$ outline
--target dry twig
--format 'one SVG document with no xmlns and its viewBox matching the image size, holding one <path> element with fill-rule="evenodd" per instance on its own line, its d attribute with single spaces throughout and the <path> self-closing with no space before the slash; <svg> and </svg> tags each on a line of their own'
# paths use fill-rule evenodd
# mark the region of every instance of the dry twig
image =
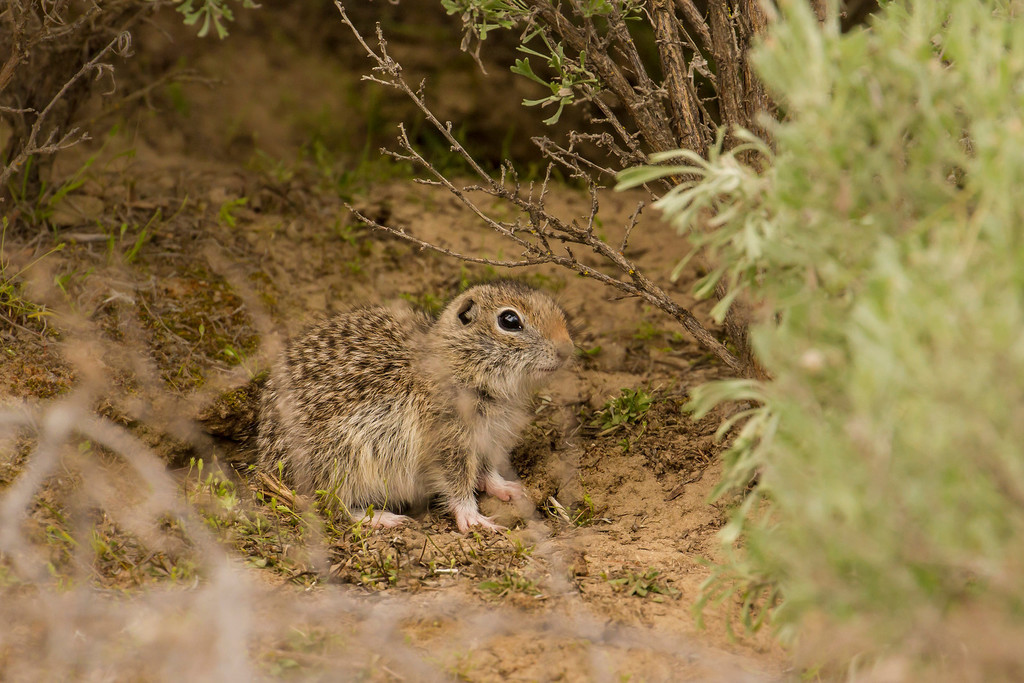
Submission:
<svg viewBox="0 0 1024 683">
<path fill-rule="evenodd" d="M 76 127 L 62 134 L 54 126 L 41 143 L 39 139 L 48 116 L 57 104 L 76 83 L 92 72 L 96 72 L 97 80 L 105 73 L 113 74 L 113 66 L 102 61 L 112 52 L 125 56 L 130 49 L 131 39 L 129 32 L 122 32 L 112 40 L 72 76 L 51 99 L 44 109 L 38 113 L 24 144 L 15 156 L 0 172 L 0 187 L 5 186 L 10 177 L 32 156 L 43 154 L 54 154 L 89 139 L 89 135 Z"/>
<path fill-rule="evenodd" d="M 451 150 L 462 158 L 480 181 L 479 185 L 457 186 L 439 171 L 412 146 L 403 126 L 399 128 L 399 152 L 382 151 L 398 159 L 415 163 L 434 178 L 423 182 L 444 187 L 494 231 L 516 244 L 521 250 L 521 258 L 501 260 L 461 253 L 417 238 L 403 229 L 384 225 L 349 207 L 366 224 L 428 249 L 466 261 L 504 267 L 516 267 L 549 263 L 564 267 L 617 289 L 627 295 L 641 298 L 676 319 L 698 342 L 734 371 L 741 374 L 746 372 L 743 362 L 720 342 L 691 312 L 674 301 L 664 290 L 645 275 L 640 267 L 625 254 L 629 234 L 635 225 L 642 207 L 642 202 L 633 215 L 619 250 L 594 235 L 594 223 L 599 208 L 598 187 L 581 167 L 575 153 L 551 145 L 552 158 L 578 172 L 578 177 L 588 179 L 592 206 L 584 224 L 578 220 L 566 221 L 546 210 L 545 202 L 549 187 L 551 165 L 543 181 L 522 185 L 511 165 L 504 165 L 499 179 L 492 178 L 453 135 L 451 124 L 439 121 L 425 103 L 421 87 L 414 90 L 402 76 L 402 68 L 388 53 L 386 40 L 378 24 L 375 50 L 366 40 L 349 18 L 340 0 L 335 1 L 341 17 L 375 65 L 365 79 L 400 91 L 407 96 L 450 145 Z M 482 192 L 515 206 L 521 212 L 513 220 L 499 221 L 489 216 L 470 195 L 474 192 Z M 572 249 L 574 245 L 590 250 L 622 275 L 615 276 L 581 262 Z M 631 136 L 624 134 L 628 144 Z"/>
</svg>

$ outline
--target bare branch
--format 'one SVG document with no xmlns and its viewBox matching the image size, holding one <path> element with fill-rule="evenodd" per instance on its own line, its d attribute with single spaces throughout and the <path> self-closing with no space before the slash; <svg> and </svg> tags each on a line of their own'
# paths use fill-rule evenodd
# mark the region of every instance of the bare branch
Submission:
<svg viewBox="0 0 1024 683">
<path fill-rule="evenodd" d="M 612 10 L 607 17 L 611 34 L 615 39 L 616 45 L 622 52 L 632 69 L 638 84 L 637 90 L 644 93 L 652 93 L 659 88 L 650 77 L 626 25 L 625 20 L 617 5 L 612 3 Z M 655 115 L 660 113 L 664 117 L 665 113 L 660 103 L 649 102 L 647 106 L 653 106 Z"/>
<path fill-rule="evenodd" d="M 99 5 L 94 4 L 86 9 L 74 22 L 66 23 L 62 17 L 48 13 L 47 3 L 41 3 L 39 7 L 43 15 L 42 19 L 37 19 L 42 25 L 42 30 L 26 30 L 34 16 L 31 4 L 27 5 L 20 2 L 10 2 L 4 13 L 13 13 L 13 19 L 9 25 L 5 38 L 10 43 L 10 51 L 6 60 L 0 68 L 0 94 L 4 91 L 13 78 L 18 65 L 26 59 L 31 49 L 37 44 L 51 42 L 73 33 L 86 23 L 92 21 L 95 15 L 101 11 Z"/>
<path fill-rule="evenodd" d="M 635 227 L 642 212 L 646 205 L 642 201 L 638 203 L 637 207 L 631 216 L 627 226 L 619 249 L 620 253 L 625 254 L 627 247 L 629 238 L 632 231 Z"/>
<path fill-rule="evenodd" d="M 404 125 L 399 125 L 400 135 L 399 142 L 409 153 L 409 157 L 434 175 L 438 183 L 446 188 L 469 208 L 490 227 L 497 232 L 519 244 L 529 251 L 537 250 L 536 246 L 516 235 L 514 230 L 502 223 L 494 220 L 487 215 L 468 198 L 465 191 L 457 187 L 452 183 L 413 148 L 407 136 Z M 481 171 L 482 176 L 488 181 L 488 192 L 500 197 L 507 198 L 508 192 L 504 188 L 496 186 L 495 181 Z M 460 145 L 459 148 L 468 158 L 468 154 Z"/>
<path fill-rule="evenodd" d="M 544 155 L 562 165 L 571 172 L 573 176 L 588 180 L 592 177 L 582 167 L 586 167 L 595 172 L 615 179 L 616 172 L 609 168 L 601 166 L 586 158 L 571 149 L 565 149 L 546 137 L 535 137 L 530 140 L 535 143 Z"/>
<path fill-rule="evenodd" d="M 677 147 L 666 121 L 667 116 L 662 112 L 661 116 L 657 115 L 655 107 L 645 106 L 650 103 L 640 101 L 635 90 L 621 70 L 607 54 L 601 50 L 587 51 L 587 58 L 603 84 L 613 92 L 627 110 L 651 149 L 655 151 L 667 151 Z M 574 24 L 561 15 L 553 5 L 546 0 L 525 0 L 526 4 L 535 10 L 538 16 L 542 17 L 545 23 L 553 27 L 573 52 L 579 53 L 588 50 L 586 38 Z"/>
<path fill-rule="evenodd" d="M 726 0 L 717 0 L 709 3 L 710 28 L 712 40 L 712 53 L 717 66 L 719 99 L 722 123 L 730 128 L 737 126 L 748 128 L 767 141 L 771 138 L 757 120 L 758 114 L 773 111 L 773 105 L 764 87 L 754 73 L 746 54 L 749 41 L 767 25 L 767 18 L 757 0 L 736 0 L 736 9 Z"/>
<path fill-rule="evenodd" d="M 687 74 L 686 64 L 677 29 L 677 22 L 669 0 L 654 0 L 652 11 L 654 26 L 662 62 L 662 66 L 677 139 L 681 142 L 683 147 L 690 149 L 704 157 L 714 138 L 706 122 L 699 119 L 698 98 L 691 79 Z"/>
<path fill-rule="evenodd" d="M 112 70 L 111 66 L 100 61 L 113 51 L 122 55 L 130 49 L 130 34 L 123 32 L 112 40 L 70 78 L 53 97 L 47 105 L 37 116 L 30 130 L 28 138 L 22 148 L 10 163 L 0 171 L 0 187 L 5 186 L 10 177 L 23 165 L 30 156 L 41 154 L 51 154 L 79 143 L 89 138 L 86 132 L 76 137 L 77 127 L 64 135 L 55 141 L 57 130 L 51 130 L 44 143 L 37 142 L 43 125 L 51 111 L 66 94 L 72 86 L 91 72 L 96 71 L 99 77 L 105 72 Z"/>
<path fill-rule="evenodd" d="M 404 229 L 391 227 L 380 223 L 370 218 L 360 211 L 349 204 L 345 203 L 346 208 L 363 223 L 376 229 L 417 245 L 422 249 L 428 249 L 463 261 L 501 267 L 507 267 L 512 268 L 549 263 L 551 259 L 543 258 L 532 258 L 515 261 L 492 259 L 477 257 L 459 253 L 444 247 L 427 242 L 407 233 Z"/>
<path fill-rule="evenodd" d="M 612 287 L 629 296 L 640 297 L 673 317 L 704 347 L 737 373 L 745 374 L 745 364 L 731 352 L 687 310 L 673 301 L 663 289 L 653 282 L 624 254 L 629 235 L 637 223 L 642 203 L 631 217 L 620 249 L 615 249 L 593 234 L 599 205 L 597 187 L 586 170 L 611 174 L 611 170 L 588 161 L 571 149 L 564 149 L 545 139 L 535 141 L 550 158 L 568 168 L 575 176 L 587 179 L 590 188 L 591 206 L 584 226 L 577 220 L 567 221 L 545 210 L 545 200 L 549 189 L 553 164 L 549 164 L 540 183 L 531 183 L 524 194 L 512 166 L 503 164 L 499 181 L 488 174 L 453 135 L 450 123 L 438 120 L 425 103 L 422 85 L 414 91 L 403 78 L 401 66 L 389 56 L 386 41 L 378 24 L 376 48 L 371 47 L 348 17 L 340 0 L 334 2 L 343 20 L 374 64 L 371 75 L 363 78 L 400 90 L 410 99 L 448 143 L 452 151 L 463 159 L 481 181 L 478 185 L 456 186 L 413 147 L 403 126 L 399 125 L 400 152 L 389 152 L 392 156 L 414 162 L 433 177 L 421 182 L 444 187 L 489 227 L 522 248 L 524 258 L 517 260 L 501 260 L 460 253 L 412 236 L 402 229 L 381 225 L 350 206 L 349 210 L 366 224 L 426 249 L 471 262 L 504 267 L 517 267 L 550 263 L 561 266 Z M 657 119 L 650 105 L 655 92 L 637 93 L 606 54 L 588 53 L 588 61 L 604 58 L 605 67 L 630 99 L 622 102 L 637 109 L 641 118 Z M 494 220 L 468 195 L 472 192 L 482 192 L 516 206 L 529 220 L 528 228 L 518 219 L 510 223 Z M 590 95 L 630 150 L 619 150 L 634 163 L 646 160 L 637 138 L 625 129 L 605 102 L 592 90 Z M 586 39 L 578 28 L 566 23 L 564 17 L 546 16 L 555 11 L 547 4 L 528 0 L 538 14 L 563 23 L 558 26 L 559 34 L 575 49 L 585 47 Z M 647 121 L 650 127 L 640 126 L 643 135 L 654 149 L 674 147 L 665 115 L 655 122 Z M 577 260 L 571 245 L 577 244 L 587 248 L 622 275 L 617 277 Z"/>
<path fill-rule="evenodd" d="M 718 88 L 722 123 L 731 127 L 744 125 L 744 101 L 745 90 L 739 69 L 739 50 L 729 15 L 729 8 L 724 0 L 709 2 L 710 24 L 713 37 L 712 50 L 718 69 Z"/>
<path fill-rule="evenodd" d="M 701 43 L 698 49 L 711 53 L 713 48 L 713 44 L 710 31 L 707 24 L 695 5 L 691 0 L 673 0 L 677 9 L 683 16 L 686 22 L 697 34 Z"/>
<path fill-rule="evenodd" d="M 647 156 L 640 147 L 638 135 L 629 133 L 614 113 L 609 105 L 597 95 L 591 99 L 605 117 L 598 122 L 608 123 L 612 127 L 629 149 L 629 153 L 618 155 L 624 167 L 646 163 Z"/>
</svg>

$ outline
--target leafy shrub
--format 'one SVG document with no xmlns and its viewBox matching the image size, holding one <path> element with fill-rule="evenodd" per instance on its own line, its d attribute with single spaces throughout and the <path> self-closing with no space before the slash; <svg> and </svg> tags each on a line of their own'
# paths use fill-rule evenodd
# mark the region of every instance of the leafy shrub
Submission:
<svg viewBox="0 0 1024 683">
<path fill-rule="evenodd" d="M 10 127 L 0 144 L 0 203 L 9 197 L 19 204 L 34 203 L 36 211 L 30 211 L 30 223 L 41 217 L 38 210 L 48 210 L 81 178 L 54 178 L 47 188 L 44 160 L 89 138 L 89 133 L 74 125 L 78 111 L 92 93 L 102 92 L 110 96 L 116 89 L 114 57 L 126 59 L 132 55 L 132 30 L 163 6 L 176 6 L 186 25 L 198 25 L 198 34 L 205 37 L 212 25 L 220 39 L 227 35 L 226 23 L 235 19 L 229 0 L 111 0 L 105 3 L 35 2 L 28 0 L 9 0 L 0 14 L 0 96 L 0 129 Z M 258 7 L 252 0 L 237 0 L 245 8 Z"/>
<path fill-rule="evenodd" d="M 619 396 L 609 399 L 602 408 L 595 415 L 590 425 L 601 428 L 604 433 L 610 433 L 625 425 L 642 423 L 654 399 L 652 395 L 641 388 L 633 390 L 626 388 L 622 388 Z"/>
<path fill-rule="evenodd" d="M 774 150 L 746 134 L 747 148 L 713 152 L 709 163 L 687 153 L 679 166 L 637 170 L 624 176 L 626 185 L 659 175 L 692 177 L 658 202 L 661 210 L 725 266 L 711 275 L 757 300 L 765 315 L 751 331 L 755 350 L 774 381 L 707 385 L 693 395 L 698 416 L 724 400 L 752 401 L 718 494 L 740 490 L 758 476 L 723 537 L 729 547 L 740 538 L 745 546 L 719 576 L 742 577 L 740 593 L 755 581 L 782 599 L 773 620 L 789 634 L 811 639 L 821 625 L 861 627 L 854 651 L 888 642 L 923 661 L 1020 668 L 1020 653 L 979 664 L 993 650 L 967 621 L 1024 629 L 1024 397 L 1024 203 L 1018 198 L 1024 175 L 1024 33 L 1020 2 L 961 3 L 948 0 L 888 4 L 868 27 L 841 34 L 836 20 L 820 24 L 804 3 L 783 3 L 779 19 L 755 57 L 758 71 L 787 114 L 772 130 Z M 702 229 L 694 227 L 705 208 L 717 216 Z"/>
<path fill-rule="evenodd" d="M 226 0 L 179 0 L 176 10 L 184 16 L 184 23 L 189 26 L 199 25 L 197 35 L 201 38 L 207 36 L 212 25 L 219 38 L 224 39 L 228 34 L 226 23 L 234 20 L 234 12 Z M 248 9 L 255 8 L 259 5 L 253 0 L 241 0 L 241 7 Z"/>
<path fill-rule="evenodd" d="M 660 571 L 650 567 L 643 573 L 628 571 L 617 578 L 612 578 L 602 575 L 614 589 L 622 591 L 628 596 L 636 596 L 642 598 L 653 596 L 656 601 L 660 601 L 659 596 L 679 597 L 679 591 L 660 582 L 659 577 Z"/>
<path fill-rule="evenodd" d="M 762 84 L 752 73 L 748 59 L 749 45 L 768 23 L 760 0 L 708 3 L 704 13 L 692 2 L 654 2 L 591 0 L 567 3 L 544 0 L 440 0 L 447 13 L 460 16 L 464 29 L 463 49 L 477 57 L 490 33 L 514 30 L 520 37 L 512 72 L 532 81 L 540 97 L 522 102 L 551 113 L 544 123 L 556 124 L 569 104 L 588 107 L 588 125 L 531 138 L 547 161 L 543 174 L 530 171 L 522 177 L 510 160 L 503 161 L 499 178 L 482 167 L 458 138 L 453 128 L 430 110 L 422 87 L 411 87 L 382 34 L 368 41 L 339 0 L 335 3 L 344 22 L 375 65 L 370 80 L 405 94 L 446 142 L 464 170 L 477 177 L 480 190 L 516 212 L 515 220 L 480 205 L 456 186 L 462 183 L 418 150 L 401 126 L 397 150 L 386 154 L 425 172 L 518 249 L 523 258 L 505 259 L 454 251 L 378 222 L 349 206 L 355 217 L 363 223 L 410 242 L 461 259 L 498 268 L 553 263 L 642 299 L 673 317 L 705 349 L 741 377 L 764 377 L 763 369 L 754 361 L 747 333 L 747 311 L 741 301 L 723 308 L 729 347 L 657 283 L 631 256 L 628 242 L 644 204 L 640 202 L 623 229 L 621 243 L 611 244 L 600 226 L 598 190 L 616 169 L 644 163 L 646 151 L 663 152 L 685 146 L 700 158 L 708 151 L 720 123 L 762 131 L 761 116 L 776 111 Z M 567 175 L 587 187 L 592 199 L 589 216 L 567 222 L 550 212 L 542 200 L 549 180 Z M 602 269 L 578 262 L 573 250 L 584 246 L 600 256 Z M 543 177 L 538 195 L 522 179 Z M 519 215 L 528 217 L 530 230 L 522 230 Z M 612 278 L 605 266 L 622 275 Z M 659 181 L 657 192 L 671 183 Z"/>
</svg>

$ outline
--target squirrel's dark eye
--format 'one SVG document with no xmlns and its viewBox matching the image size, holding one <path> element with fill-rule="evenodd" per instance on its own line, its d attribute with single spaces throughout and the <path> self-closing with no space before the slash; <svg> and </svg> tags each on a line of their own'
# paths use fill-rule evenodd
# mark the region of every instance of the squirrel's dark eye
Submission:
<svg viewBox="0 0 1024 683">
<path fill-rule="evenodd" d="M 521 331 L 523 327 L 519 314 L 512 310 L 503 310 L 498 315 L 498 324 L 501 329 L 508 331 Z"/>
</svg>

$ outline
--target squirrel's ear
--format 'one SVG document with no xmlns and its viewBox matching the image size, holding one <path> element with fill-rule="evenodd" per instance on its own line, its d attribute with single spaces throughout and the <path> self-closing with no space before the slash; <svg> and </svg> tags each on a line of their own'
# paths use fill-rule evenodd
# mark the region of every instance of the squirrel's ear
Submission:
<svg viewBox="0 0 1024 683">
<path fill-rule="evenodd" d="M 458 310 L 458 318 L 463 325 L 468 325 L 474 320 L 477 315 L 478 307 L 473 299 L 470 298 L 461 304 Z"/>
</svg>

